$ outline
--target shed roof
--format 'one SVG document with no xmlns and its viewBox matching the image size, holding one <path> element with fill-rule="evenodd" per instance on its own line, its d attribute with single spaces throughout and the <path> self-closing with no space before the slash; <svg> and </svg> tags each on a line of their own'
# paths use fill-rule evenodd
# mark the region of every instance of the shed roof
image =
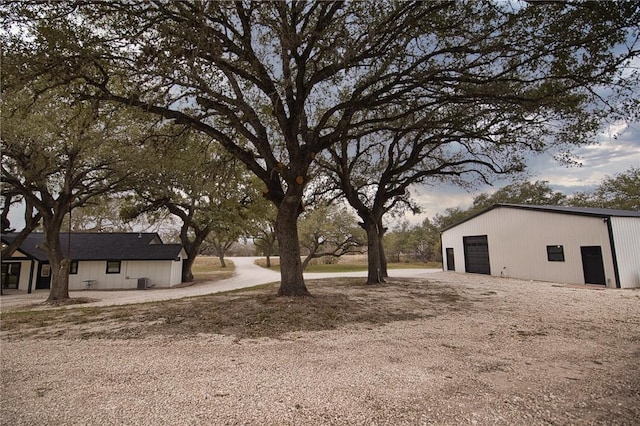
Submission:
<svg viewBox="0 0 640 426">
<path fill-rule="evenodd" d="M 157 233 L 80 233 L 61 233 L 60 237 L 63 253 L 67 253 L 68 242 L 71 241 L 71 260 L 170 260 L 179 257 L 183 245 L 177 244 L 164 244 Z M 46 253 L 41 247 L 44 240 L 44 233 L 31 233 L 18 249 L 24 254 L 40 261 L 48 260 Z M 2 236 L 2 240 L 8 243 L 12 241 L 17 234 L 9 233 Z"/>
<path fill-rule="evenodd" d="M 600 217 L 600 218 L 621 217 L 636 217 L 640 218 L 640 211 L 621 210 L 600 208 L 580 207 L 549 205 L 534 205 L 512 204 L 496 204 L 468 217 L 461 221 L 447 227 L 442 230 L 443 231 L 450 229 L 492 210 L 498 208 L 505 208 L 520 209 L 572 215 Z"/>
</svg>

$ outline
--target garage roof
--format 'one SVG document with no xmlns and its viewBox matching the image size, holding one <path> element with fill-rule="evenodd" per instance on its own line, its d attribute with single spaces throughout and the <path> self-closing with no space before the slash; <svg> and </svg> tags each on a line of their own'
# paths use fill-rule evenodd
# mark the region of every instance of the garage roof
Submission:
<svg viewBox="0 0 640 426">
<path fill-rule="evenodd" d="M 602 218 L 619 217 L 640 217 L 640 211 L 635 211 L 611 209 L 599 208 L 579 207 L 544 205 L 505 204 L 496 204 L 468 217 L 461 221 L 447 227 L 441 231 L 445 231 L 483 214 L 491 210 L 498 208 L 508 208 L 541 211 L 554 213 L 598 217 Z"/>
</svg>

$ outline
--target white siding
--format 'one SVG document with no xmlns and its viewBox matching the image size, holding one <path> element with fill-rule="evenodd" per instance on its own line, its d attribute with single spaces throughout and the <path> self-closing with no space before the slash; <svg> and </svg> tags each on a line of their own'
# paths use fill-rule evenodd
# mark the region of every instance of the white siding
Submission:
<svg viewBox="0 0 640 426">
<path fill-rule="evenodd" d="M 26 291 L 28 290 L 29 281 L 29 277 L 31 272 L 31 268 L 32 260 L 26 257 L 23 253 L 18 250 L 16 250 L 11 257 L 12 258 L 6 260 L 6 263 L 20 263 L 20 274 L 18 282 L 18 289 Z M 38 266 L 38 262 L 34 260 L 34 265 L 32 283 L 32 290 L 35 290 L 35 285 L 37 278 Z"/>
<path fill-rule="evenodd" d="M 78 274 L 70 275 L 70 290 L 78 290 L 86 288 L 85 280 L 94 280 L 93 288 L 98 290 L 103 289 L 137 289 L 138 278 L 149 278 L 151 286 L 158 287 L 168 287 L 175 284 L 173 276 L 173 265 L 182 263 L 171 260 L 161 260 L 157 261 L 121 261 L 121 266 L 120 273 L 116 274 L 106 274 L 106 261 L 78 261 Z"/>
<path fill-rule="evenodd" d="M 17 249 L 11 256 L 12 257 L 4 262 L 9 263 L 20 263 L 20 275 L 18 278 L 18 290 L 27 290 L 29 283 L 29 275 L 31 267 L 31 259 L 27 259 L 24 253 Z M 33 276 L 34 276 L 32 288 L 35 288 L 35 277 L 38 271 L 36 264 L 33 270 Z"/>
<path fill-rule="evenodd" d="M 20 274 L 18 284 L 18 289 L 21 290 L 27 291 L 29 283 L 29 277 L 31 272 L 31 268 L 32 260 L 10 260 L 6 263 L 20 263 Z M 36 277 L 38 269 L 38 264 L 34 261 L 33 277 L 32 290 L 35 289 L 35 285 Z"/>
<path fill-rule="evenodd" d="M 87 281 L 91 279 L 93 288 L 99 290 L 126 289 L 137 289 L 139 278 L 148 278 L 150 286 L 159 287 L 170 287 L 181 283 L 183 261 L 187 254 L 182 248 L 177 259 L 148 261 L 121 261 L 120 273 L 114 274 L 106 274 L 107 261 L 78 261 L 78 269 L 77 274 L 69 274 L 69 290 L 82 290 L 87 288 Z M 20 275 L 18 285 L 19 290 L 25 291 L 28 289 L 32 260 L 18 249 L 10 259 L 6 259 L 6 262 L 21 264 Z M 34 266 L 32 284 L 32 289 L 35 290 L 38 272 L 38 262 L 33 260 Z M 163 244 L 157 236 L 150 244 Z"/>
<path fill-rule="evenodd" d="M 446 248 L 454 248 L 455 270 L 459 272 L 465 272 L 463 236 L 487 235 L 489 250 L 490 266 L 492 275 L 544 281 L 549 281 L 584 284 L 584 277 L 580 246 L 601 246 L 607 286 L 616 287 L 607 224 L 599 218 L 512 208 L 498 207 L 446 231 L 442 234 L 442 250 L 446 266 Z M 552 262 L 547 259 L 547 245 L 563 245 L 565 262 Z"/>
<path fill-rule="evenodd" d="M 171 268 L 171 286 L 179 284 L 182 282 L 182 270 L 183 262 L 186 256 L 186 252 L 182 249 L 179 256 L 180 261 L 173 261 Z"/>
<path fill-rule="evenodd" d="M 621 288 L 636 288 L 640 287 L 640 218 L 630 217 L 613 217 L 611 221 L 619 273 Z"/>
</svg>

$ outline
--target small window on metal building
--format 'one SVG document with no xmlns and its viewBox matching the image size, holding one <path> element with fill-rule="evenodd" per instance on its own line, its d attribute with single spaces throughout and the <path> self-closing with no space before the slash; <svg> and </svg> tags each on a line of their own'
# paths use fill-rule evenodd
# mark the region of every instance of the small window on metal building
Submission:
<svg viewBox="0 0 640 426">
<path fill-rule="evenodd" d="M 69 274 L 72 275 L 78 274 L 78 261 L 71 261 L 69 265 Z"/>
<path fill-rule="evenodd" d="M 563 247 L 562 245 L 550 245 L 546 247 L 547 251 L 548 261 L 556 261 L 563 262 L 565 261 Z"/>
</svg>

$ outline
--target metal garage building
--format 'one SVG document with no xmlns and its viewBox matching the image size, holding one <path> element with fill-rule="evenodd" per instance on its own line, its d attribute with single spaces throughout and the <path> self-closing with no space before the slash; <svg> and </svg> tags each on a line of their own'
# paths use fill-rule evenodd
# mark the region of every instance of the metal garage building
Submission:
<svg viewBox="0 0 640 426">
<path fill-rule="evenodd" d="M 485 210 L 443 230 L 441 237 L 445 270 L 554 282 L 582 284 L 598 284 L 613 288 L 640 288 L 640 212 L 608 209 L 502 204 L 497 204 Z"/>
</svg>

